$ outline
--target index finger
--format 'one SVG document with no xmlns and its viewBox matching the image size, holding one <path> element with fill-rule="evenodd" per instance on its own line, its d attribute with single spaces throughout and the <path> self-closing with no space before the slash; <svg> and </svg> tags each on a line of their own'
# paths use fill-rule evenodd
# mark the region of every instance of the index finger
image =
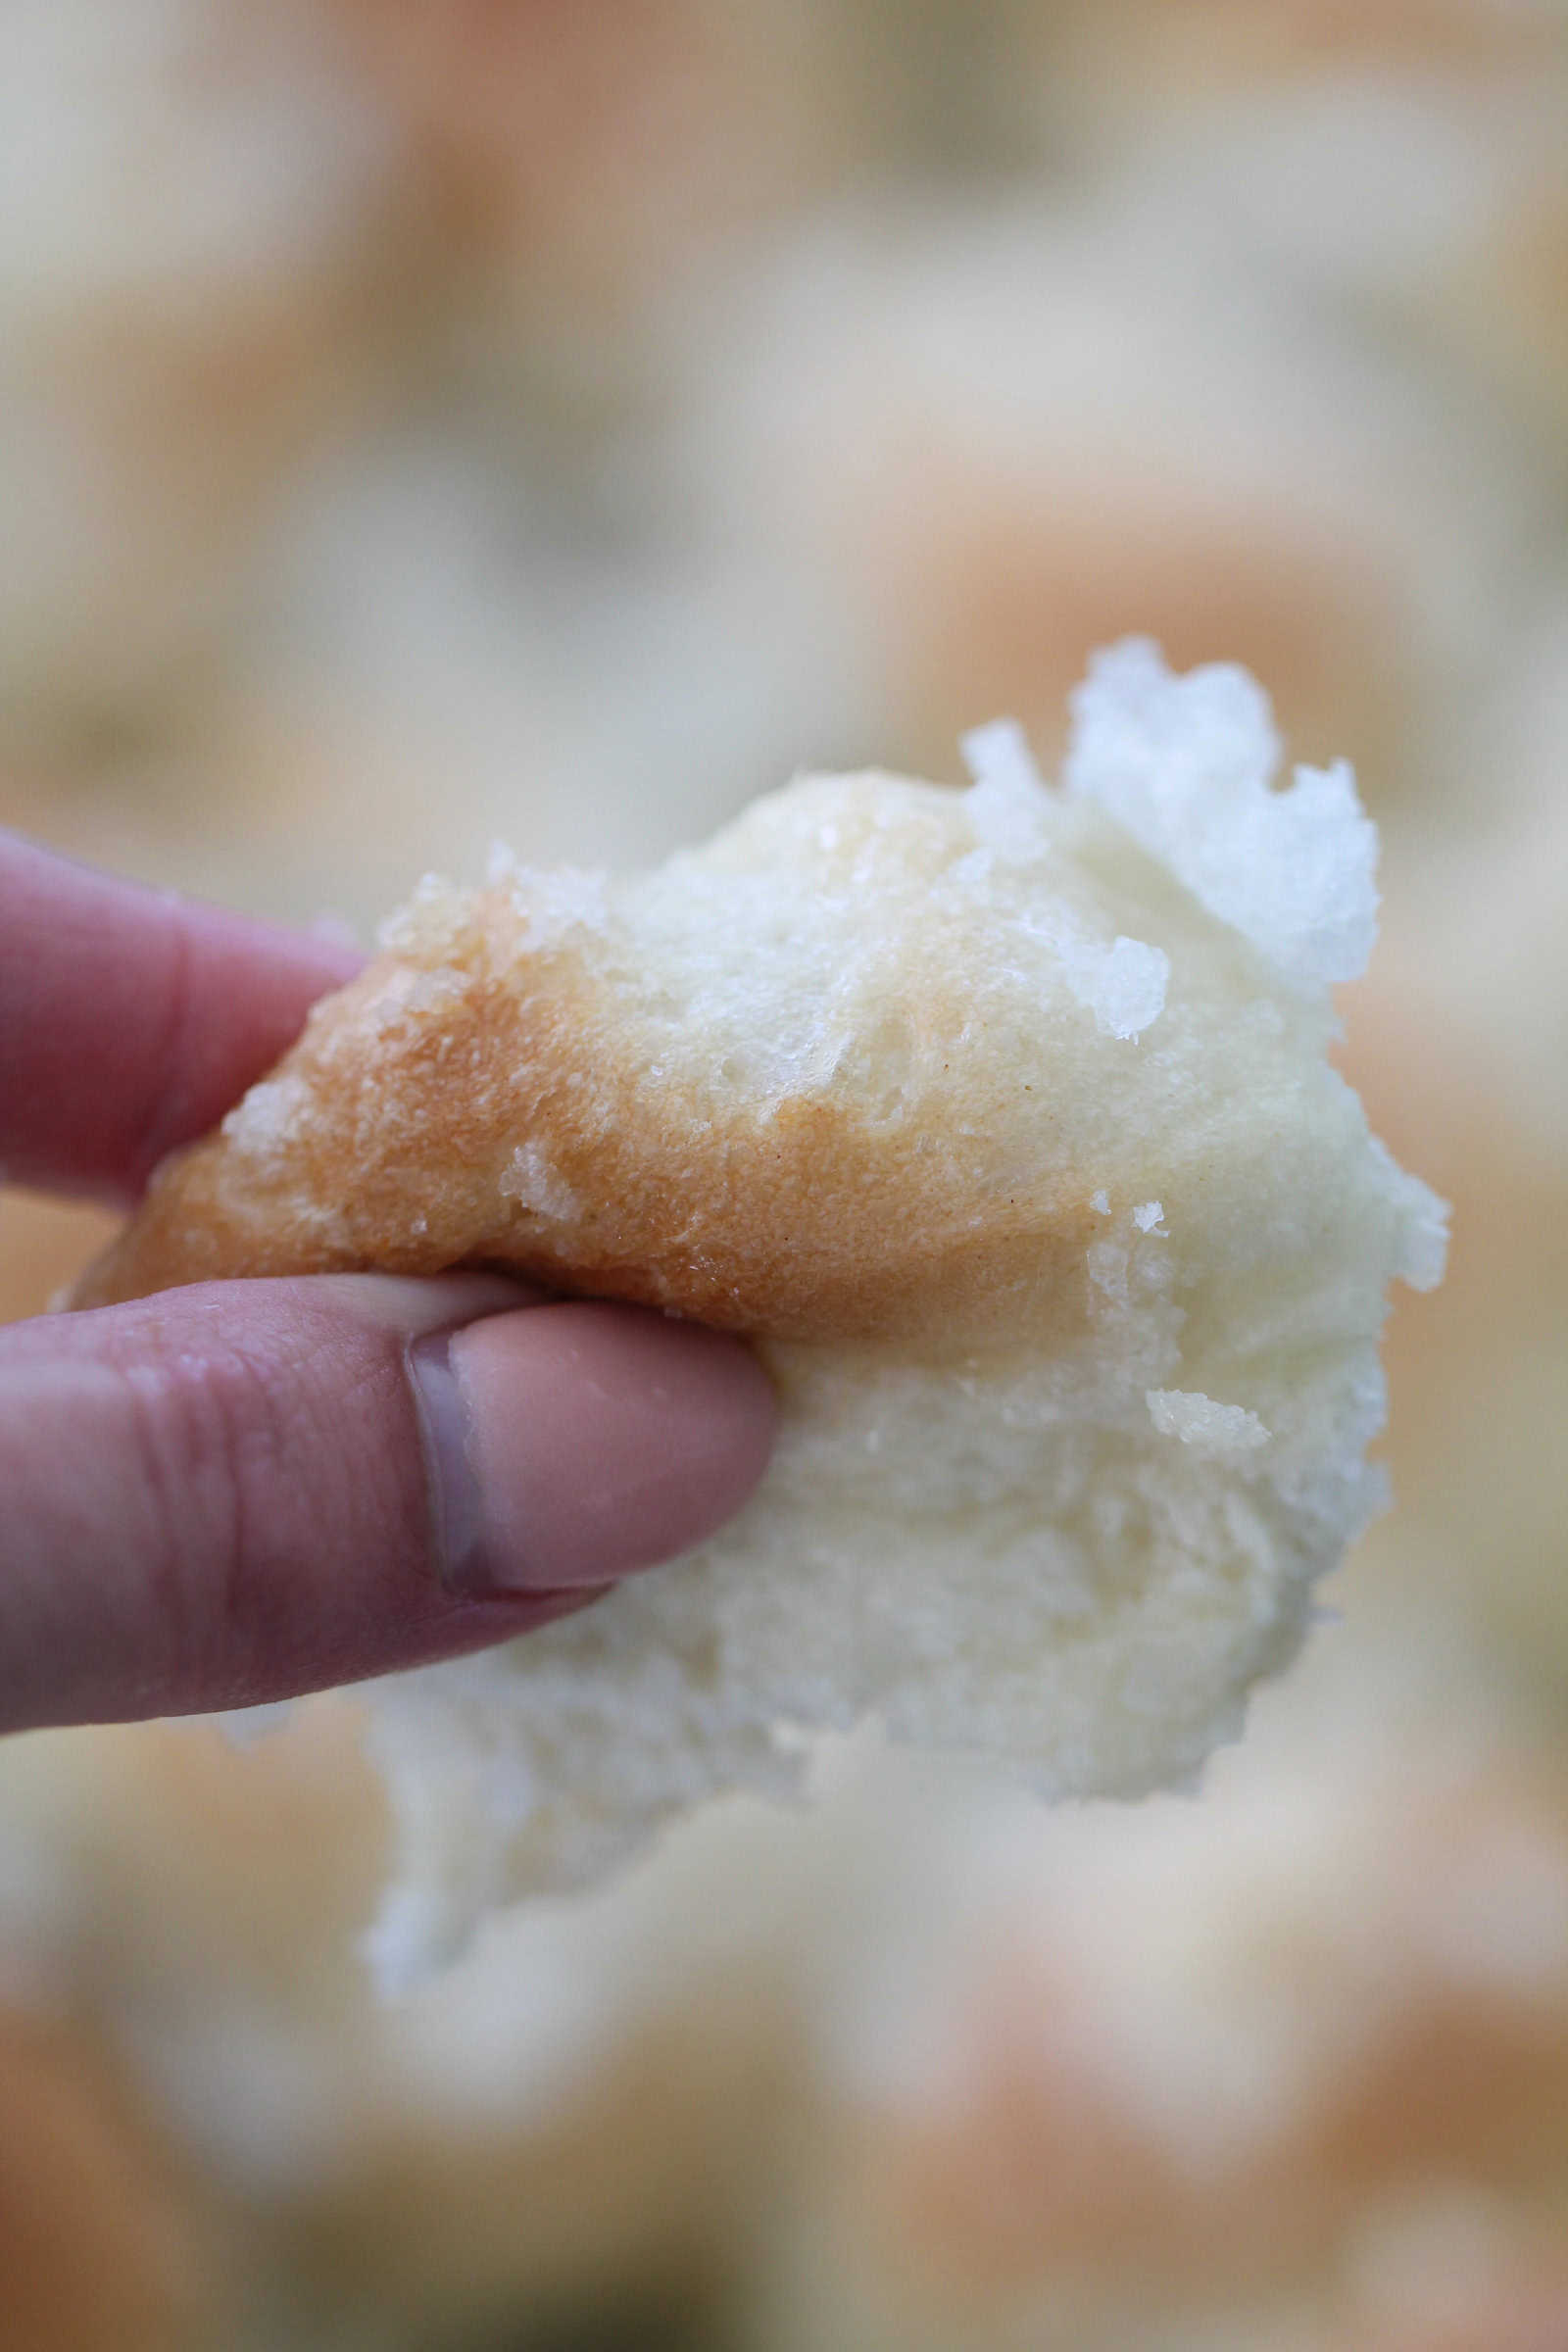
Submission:
<svg viewBox="0 0 1568 2352">
<path fill-rule="evenodd" d="M 7 1180 L 119 1200 L 134 1199 L 164 1152 L 206 1132 L 294 1040 L 314 1000 L 348 979 L 362 960 L 351 949 L 101 876 L 0 832 L 0 1169 Z"/>
</svg>

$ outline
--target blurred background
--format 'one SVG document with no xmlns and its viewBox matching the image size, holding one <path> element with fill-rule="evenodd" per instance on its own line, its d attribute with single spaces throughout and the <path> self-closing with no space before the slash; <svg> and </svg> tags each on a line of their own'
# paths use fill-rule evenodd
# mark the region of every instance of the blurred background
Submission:
<svg viewBox="0 0 1568 2352">
<path fill-rule="evenodd" d="M 821 1751 L 814 1812 L 720 1805 L 595 1901 L 500 1920 L 453 1975 L 388 2010 L 359 1961 L 385 1832 L 349 1699 L 316 1701 L 247 1751 L 201 1725 L 28 1737 L 0 1747 L 0 2341 L 20 2352 L 1566 2352 L 1568 2312 L 1568 7 L 1556 0 L 5 0 L 0 9 L 0 822 L 126 873 L 362 936 L 428 866 L 471 877 L 497 836 L 531 860 L 642 861 L 802 767 L 884 763 L 957 781 L 958 729 L 1014 711 L 1050 768 L 1087 651 L 1129 630 L 1256 670 L 1298 759 L 1351 758 L 1384 838 L 1385 933 L 1368 980 L 1345 994 L 1346 1065 L 1396 1154 L 1455 1202 L 1451 1275 L 1391 1324 L 1393 1509 L 1336 1581 L 1309 1654 L 1193 1794 L 1053 1813 L 857 1740 Z M 97 1214 L 0 1193 L 0 1313 L 34 1313 L 102 1237 Z"/>
</svg>

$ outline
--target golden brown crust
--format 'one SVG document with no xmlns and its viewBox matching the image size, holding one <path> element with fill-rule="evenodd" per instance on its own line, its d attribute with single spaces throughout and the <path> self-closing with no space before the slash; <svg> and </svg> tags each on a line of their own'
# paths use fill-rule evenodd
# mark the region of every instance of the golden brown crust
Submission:
<svg viewBox="0 0 1568 2352">
<path fill-rule="evenodd" d="M 490 891 L 415 949 L 386 954 L 322 1006 L 276 1071 L 289 1129 L 270 1150 L 245 1113 L 161 1169 L 136 1219 L 78 1286 L 72 1303 L 89 1307 L 207 1279 L 371 1269 L 428 1275 L 457 1266 L 500 1267 L 560 1290 L 647 1303 L 739 1332 L 825 1343 L 915 1342 L 937 1352 L 1076 1329 L 1085 1315 L 1084 1252 L 1098 1222 L 1086 1199 L 982 1193 L 922 1119 L 878 1120 L 848 1088 L 769 1099 L 641 1067 L 621 979 L 597 944 L 529 948 L 509 894 Z M 506 1188 L 520 1147 L 546 1171 L 546 1209 Z"/>
</svg>

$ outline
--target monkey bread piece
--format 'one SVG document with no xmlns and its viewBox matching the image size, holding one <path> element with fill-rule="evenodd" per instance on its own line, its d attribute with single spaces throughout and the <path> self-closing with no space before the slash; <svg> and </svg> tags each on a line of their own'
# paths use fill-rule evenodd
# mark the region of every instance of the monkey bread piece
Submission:
<svg viewBox="0 0 1568 2352">
<path fill-rule="evenodd" d="M 1169 674 L 1152 646 L 1134 640 L 1099 658 L 1077 697 L 1064 788 L 1049 790 L 1005 723 L 967 738 L 968 793 L 883 775 L 807 778 L 758 803 L 710 842 L 643 876 L 531 872 L 501 857 L 478 893 L 428 881 L 384 931 L 382 956 L 315 1012 L 299 1044 L 211 1138 L 163 1167 L 138 1217 L 77 1293 L 85 1305 L 216 1276 L 500 1265 L 564 1291 L 644 1301 L 751 1335 L 780 1391 L 783 1429 L 771 1472 L 735 1523 L 681 1561 L 506 1649 L 377 1686 L 374 1733 L 401 1823 L 401 1864 L 373 1947 L 391 1979 L 450 1951 L 493 1901 L 592 1879 L 676 1811 L 730 1786 L 792 1787 L 807 1730 L 879 1716 L 895 1739 L 1007 1757 L 1046 1793 L 1136 1792 L 1191 1772 L 1238 1725 L 1247 1689 L 1297 1647 L 1312 1589 L 1383 1499 L 1364 1450 L 1385 1417 L 1378 1342 L 1391 1276 L 1428 1286 L 1442 1273 L 1443 1207 L 1371 1138 L 1357 1100 L 1328 1064 L 1332 984 L 1359 971 L 1373 943 L 1375 839 L 1344 766 L 1273 786 L 1278 750 L 1265 698 L 1239 669 Z"/>
</svg>

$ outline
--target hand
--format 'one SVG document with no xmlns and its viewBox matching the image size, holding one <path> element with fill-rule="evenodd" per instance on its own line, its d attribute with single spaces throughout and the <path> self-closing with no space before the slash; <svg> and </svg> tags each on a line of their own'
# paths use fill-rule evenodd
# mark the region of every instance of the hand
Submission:
<svg viewBox="0 0 1568 2352">
<path fill-rule="evenodd" d="M 556 1301 L 489 1275 L 419 1282 L 360 1275 L 194 1286 L 129 1304 L 0 1329 L 0 1729 L 185 1712 L 275 1698 L 480 1647 L 586 1604 L 625 1573 L 685 1549 L 737 1509 L 762 1472 L 774 1408 L 764 1373 L 738 1341 L 627 1306 Z M 0 1162 L 8 1179 L 131 1202 L 163 1152 L 203 1133 L 292 1040 L 313 998 L 349 977 L 357 958 L 332 946 L 106 880 L 0 834 Z"/>
</svg>

